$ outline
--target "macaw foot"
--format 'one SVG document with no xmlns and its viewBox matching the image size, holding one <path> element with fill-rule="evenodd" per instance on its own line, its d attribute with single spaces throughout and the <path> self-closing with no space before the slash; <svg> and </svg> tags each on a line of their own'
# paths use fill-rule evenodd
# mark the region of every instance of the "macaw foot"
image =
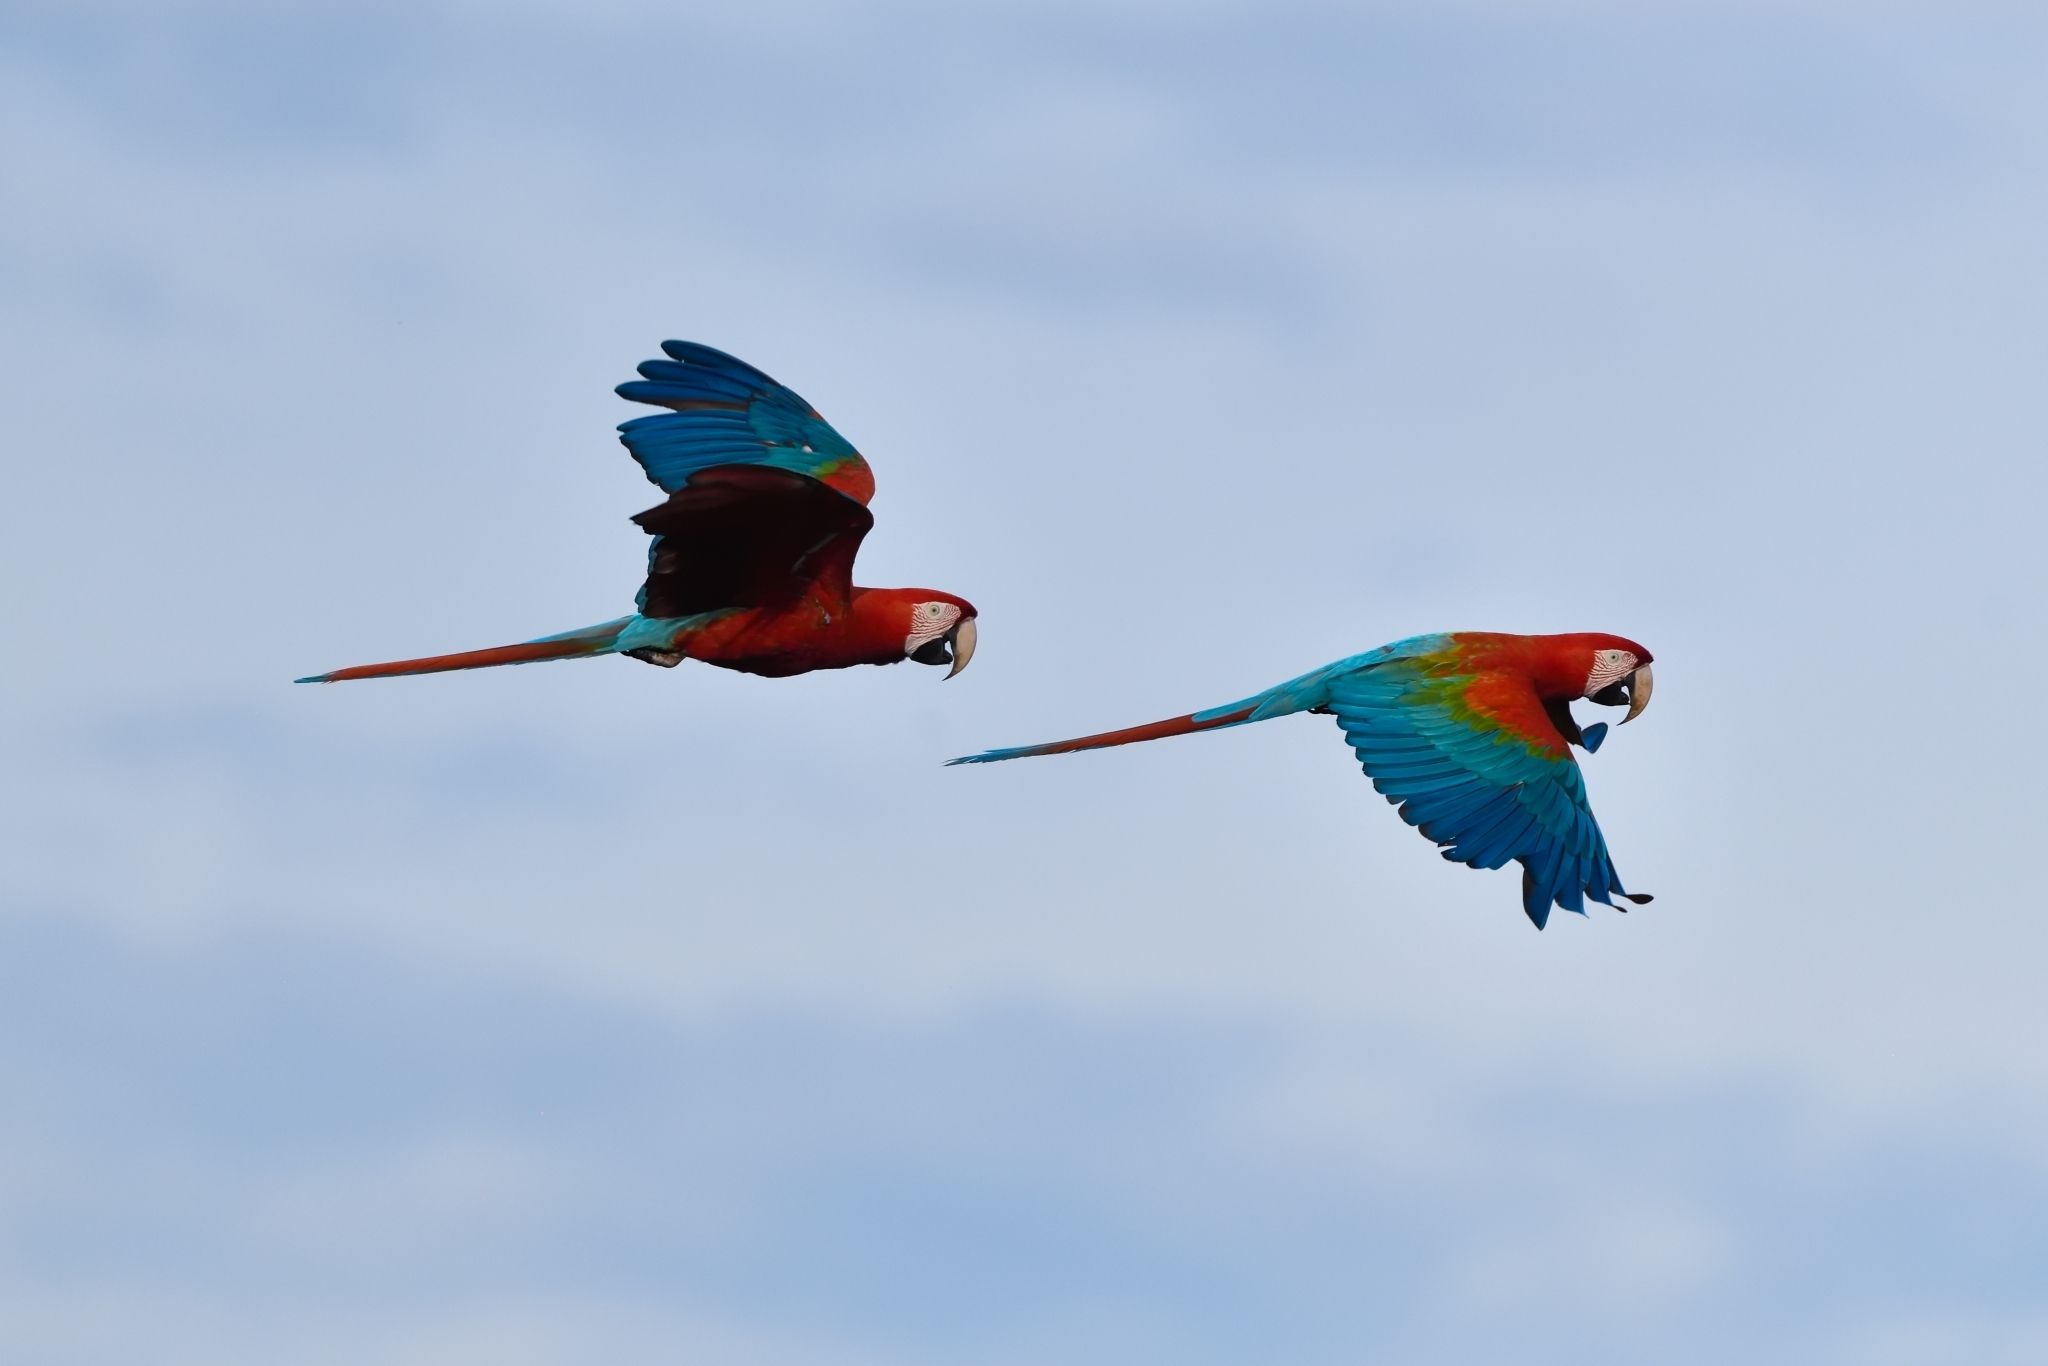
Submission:
<svg viewBox="0 0 2048 1366">
<path fill-rule="evenodd" d="M 681 652 L 650 647 L 643 647 L 623 652 L 630 657 L 662 668 L 674 668 L 686 657 Z"/>
</svg>

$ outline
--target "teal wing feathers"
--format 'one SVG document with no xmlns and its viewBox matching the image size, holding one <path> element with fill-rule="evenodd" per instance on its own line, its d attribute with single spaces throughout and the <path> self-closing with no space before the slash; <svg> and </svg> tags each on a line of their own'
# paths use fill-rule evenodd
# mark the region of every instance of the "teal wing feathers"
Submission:
<svg viewBox="0 0 2048 1366">
<path fill-rule="evenodd" d="M 765 373 L 731 355 L 702 344 L 671 340 L 661 344 L 667 359 L 645 361 L 637 368 L 641 378 L 616 386 L 620 397 L 671 410 L 620 423 L 621 440 L 652 482 L 670 495 L 682 490 L 700 472 L 728 464 L 768 466 L 812 478 L 865 505 L 873 494 L 872 472 L 859 452 L 800 396 Z"/>
<path fill-rule="evenodd" d="M 1648 901 L 1624 891 L 1588 802 L 1581 772 L 1527 681 L 1505 674 L 1459 674 L 1453 653 L 1370 664 L 1328 682 L 1326 706 L 1336 717 L 1373 786 L 1452 861 L 1493 869 L 1517 860 L 1524 868 L 1524 910 L 1540 930 L 1554 905 L 1583 914 L 1585 902 Z"/>
</svg>

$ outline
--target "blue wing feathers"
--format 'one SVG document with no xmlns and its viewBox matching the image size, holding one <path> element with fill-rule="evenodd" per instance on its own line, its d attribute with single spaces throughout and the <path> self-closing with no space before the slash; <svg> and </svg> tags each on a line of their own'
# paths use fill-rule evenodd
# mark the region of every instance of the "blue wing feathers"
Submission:
<svg viewBox="0 0 2048 1366">
<path fill-rule="evenodd" d="M 683 384 L 654 378 L 623 382 L 614 389 L 617 394 L 632 401 L 661 406 L 704 405 L 700 410 L 708 420 L 743 420 L 747 394 L 733 386 Z"/>
<path fill-rule="evenodd" d="M 742 375 L 703 365 L 682 363 L 672 360 L 648 360 L 635 367 L 643 379 L 671 385 L 687 393 L 724 397 L 745 401 L 763 386 L 758 375 Z"/>
<path fill-rule="evenodd" d="M 1473 828 L 1473 824 L 1488 807 L 1513 803 L 1514 796 L 1476 781 L 1463 788 L 1437 797 L 1428 802 L 1411 802 L 1400 811 L 1403 817 L 1416 826 L 1435 843 L 1446 845 L 1456 844 L 1460 831 Z"/>
<path fill-rule="evenodd" d="M 1469 838 L 1461 839 L 1456 846 L 1464 860 L 1485 868 L 1499 868 L 1514 857 L 1517 850 L 1528 842 L 1534 823 L 1526 810 L 1517 802 L 1508 805 L 1504 814 L 1489 828 Z"/>
<path fill-rule="evenodd" d="M 1473 782 L 1459 787 L 1413 800 L 1399 810 L 1404 819 L 1421 829 L 1436 843 L 1455 843 L 1457 831 L 1464 829 L 1486 808 L 1502 800 L 1502 794 L 1482 783 Z M 1441 830 L 1450 832 L 1447 838 L 1439 838 L 1436 832 Z"/>
<path fill-rule="evenodd" d="M 1358 758 L 1370 758 L 1391 764 L 1428 756 L 1437 756 L 1443 752 L 1424 739 L 1404 739 L 1400 741 L 1368 731 L 1347 731 L 1342 735 L 1352 742 L 1352 748 L 1358 751 Z"/>
<path fill-rule="evenodd" d="M 1399 759 L 1384 759 L 1377 761 L 1375 777 L 1396 780 L 1436 776 L 1463 781 L 1471 776 L 1468 770 L 1443 754 L 1433 754 L 1425 756 L 1404 756 Z"/>
<path fill-rule="evenodd" d="M 1608 876 L 1610 866 L 1605 858 L 1596 856 L 1590 860 L 1585 887 L 1585 893 L 1588 899 L 1603 903 L 1610 903 L 1611 893 Z"/>
<path fill-rule="evenodd" d="M 1431 794 L 1460 784 L 1459 775 L 1448 771 L 1372 778 L 1373 785 L 1382 795 L 1396 801 L 1421 795 Z"/>
<path fill-rule="evenodd" d="M 842 461 L 860 461 L 859 452 L 798 394 L 733 356 L 701 344 L 673 341 L 662 343 L 668 359 L 647 360 L 637 368 L 642 378 L 618 385 L 616 393 L 632 401 L 673 409 L 620 422 L 621 440 L 652 481 L 666 492 L 676 493 L 701 471 L 726 464 L 764 464 L 818 478 Z"/>
<path fill-rule="evenodd" d="M 1346 662 L 1351 668 L 1327 678 L 1327 702 L 1375 789 L 1396 804 L 1403 818 L 1440 846 L 1445 858 L 1479 868 L 1498 868 L 1519 860 L 1525 870 L 1524 910 L 1540 929 L 1555 906 L 1583 914 L 1586 899 L 1607 903 L 1622 891 L 1585 796 L 1583 780 L 1567 749 L 1548 754 L 1466 710 L 1455 711 L 1444 699 L 1442 680 L 1460 681 L 1455 662 L 1425 657 L 1441 638 L 1426 637 Z"/>
<path fill-rule="evenodd" d="M 770 376 L 736 357 L 705 344 L 678 340 L 668 340 L 661 344 L 663 352 L 672 359 L 686 362 L 709 370 L 746 377 L 759 385 L 781 387 Z"/>
<path fill-rule="evenodd" d="M 1567 861 L 1567 852 L 1562 844 L 1553 839 L 1546 842 L 1535 855 L 1532 861 L 1537 871 L 1537 881 L 1549 890 L 1554 900 L 1557 895 Z"/>
<path fill-rule="evenodd" d="M 750 432 L 751 428 L 743 414 L 721 410 L 707 410 L 690 415 L 687 423 L 677 421 L 678 414 L 665 413 L 648 415 L 632 418 L 619 423 L 617 429 L 623 434 L 646 433 L 650 427 L 656 433 L 667 432 L 723 430 L 738 434 Z M 630 384 L 619 386 L 620 391 L 632 387 Z"/>
</svg>

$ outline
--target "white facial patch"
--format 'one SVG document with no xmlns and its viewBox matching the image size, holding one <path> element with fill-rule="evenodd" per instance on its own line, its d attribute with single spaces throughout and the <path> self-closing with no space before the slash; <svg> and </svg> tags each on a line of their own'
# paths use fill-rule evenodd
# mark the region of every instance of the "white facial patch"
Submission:
<svg viewBox="0 0 2048 1366">
<path fill-rule="evenodd" d="M 941 602 L 923 602 L 914 606 L 912 629 L 905 642 L 904 653 L 909 656 L 926 644 L 944 635 L 959 619 L 960 609 L 953 604 Z"/>
<path fill-rule="evenodd" d="M 1632 673 L 1637 666 L 1637 658 L 1632 652 L 1616 649 L 1596 651 L 1593 667 L 1583 693 L 1588 696 Z"/>
</svg>

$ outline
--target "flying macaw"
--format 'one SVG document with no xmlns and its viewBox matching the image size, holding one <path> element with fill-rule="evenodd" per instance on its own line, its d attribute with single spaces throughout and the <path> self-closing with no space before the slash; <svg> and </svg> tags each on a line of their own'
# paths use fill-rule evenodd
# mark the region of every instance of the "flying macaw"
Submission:
<svg viewBox="0 0 2048 1366">
<path fill-rule="evenodd" d="M 689 659 L 749 673 L 776 677 L 863 664 L 950 664 L 949 679 L 969 664 L 976 645 L 976 611 L 965 598 L 931 589 L 855 587 L 850 576 L 858 547 L 875 520 L 867 507 L 875 484 L 865 459 L 800 396 L 754 367 L 701 343 L 664 341 L 666 360 L 647 360 L 616 392 L 626 399 L 672 410 L 620 423 L 621 442 L 668 499 L 631 519 L 654 537 L 635 615 L 519 644 L 343 669 L 295 681 L 320 683 L 617 654 L 667 668 Z"/>
<path fill-rule="evenodd" d="M 1568 706 L 1575 698 L 1628 709 L 1623 724 L 1643 713 L 1653 687 L 1650 652 L 1626 638 L 1598 633 L 1534 636 L 1454 631 L 1413 637 L 1328 665 L 1234 703 L 1144 725 L 1065 741 L 989 751 L 949 761 L 960 765 L 1075 752 L 1241 725 L 1304 711 L 1335 716 L 1374 787 L 1451 860 L 1486 869 L 1521 862 L 1523 908 L 1540 931 L 1554 905 L 1583 915 L 1586 899 L 1624 910 L 1613 898 L 1644 905 L 1650 895 L 1625 893 L 1591 810 L 1570 743 L 1595 752 L 1608 731 L 1604 722 L 1580 729 Z"/>
</svg>

